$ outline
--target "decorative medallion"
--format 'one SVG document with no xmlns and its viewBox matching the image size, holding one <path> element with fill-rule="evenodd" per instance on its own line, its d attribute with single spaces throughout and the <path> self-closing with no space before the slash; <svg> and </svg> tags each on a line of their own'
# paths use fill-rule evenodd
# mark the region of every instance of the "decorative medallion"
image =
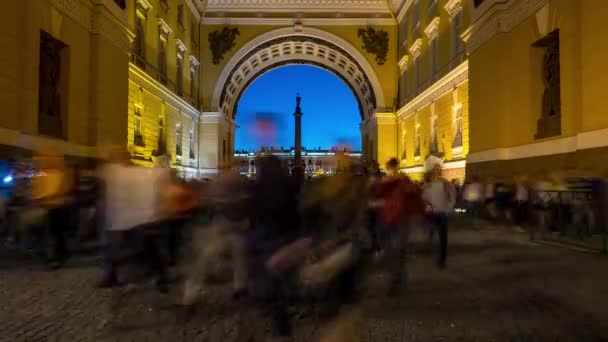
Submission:
<svg viewBox="0 0 608 342">
<path fill-rule="evenodd" d="M 388 50 L 388 45 L 389 39 L 388 32 L 381 30 L 376 31 L 373 27 L 368 27 L 367 29 L 358 29 L 358 37 L 362 39 L 363 45 L 363 49 L 367 52 L 376 56 L 375 59 L 378 65 L 383 65 L 386 61 Z"/>
<path fill-rule="evenodd" d="M 212 60 L 213 64 L 219 64 L 222 60 L 225 53 L 232 49 L 235 45 L 235 39 L 240 33 L 238 28 L 232 28 L 224 27 L 222 31 L 218 30 L 209 33 L 208 37 L 208 41 L 212 55 Z"/>
</svg>

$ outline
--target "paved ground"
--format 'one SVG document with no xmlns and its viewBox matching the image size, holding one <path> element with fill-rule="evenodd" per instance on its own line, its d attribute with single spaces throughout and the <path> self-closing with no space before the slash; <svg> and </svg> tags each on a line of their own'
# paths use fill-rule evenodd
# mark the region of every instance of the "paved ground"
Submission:
<svg viewBox="0 0 608 342">
<path fill-rule="evenodd" d="M 385 298 L 385 274 L 376 271 L 362 280 L 364 301 L 353 309 L 358 336 L 361 341 L 497 341 L 519 342 L 552 341 L 608 341 L 608 257 L 586 254 L 528 243 L 526 235 L 510 230 L 495 228 L 485 228 L 481 230 L 461 230 L 451 232 L 450 256 L 447 271 L 436 270 L 431 255 L 416 252 L 410 259 L 410 285 L 408 293 L 400 299 Z M 269 334 L 270 323 L 267 316 L 253 308 L 233 305 L 228 299 L 228 294 L 219 291 L 201 307 L 200 312 L 188 323 L 177 320 L 173 305 L 180 291 L 174 287 L 169 295 L 161 296 L 148 284 L 114 291 L 92 289 L 98 274 L 93 256 L 73 258 L 64 270 L 49 272 L 36 260 L 21 260 L 17 264 L 14 257 L 0 252 L 0 341 L 273 341 Z M 321 322 L 310 315 L 298 320 L 294 341 L 317 341 Z M 113 311 L 111 304 L 119 297 L 121 306 Z M 413 239 L 421 240 L 418 233 Z"/>
</svg>

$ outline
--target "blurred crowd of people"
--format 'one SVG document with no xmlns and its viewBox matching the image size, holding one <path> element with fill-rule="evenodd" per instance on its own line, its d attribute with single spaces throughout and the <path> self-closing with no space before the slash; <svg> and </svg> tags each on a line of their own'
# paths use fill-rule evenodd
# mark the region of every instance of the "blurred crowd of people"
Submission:
<svg viewBox="0 0 608 342">
<path fill-rule="evenodd" d="M 169 291 L 172 266 L 184 281 L 179 300 L 186 317 L 193 314 L 196 302 L 207 294 L 209 281 L 227 274 L 234 298 L 255 297 L 271 312 L 277 335 L 291 335 L 292 326 L 287 309 L 297 296 L 321 296 L 323 304 L 335 313 L 342 312 L 358 300 L 359 278 L 369 264 L 386 267 L 390 274 L 388 294 L 397 297 L 407 289 L 407 261 L 409 236 L 414 227 L 428 227 L 429 242 L 438 236 L 437 267 L 446 268 L 448 253 L 448 223 L 455 207 L 463 205 L 476 225 L 482 218 L 502 218 L 522 225 L 529 220 L 531 208 L 549 211 L 550 205 L 531 195 L 540 185 L 535 188 L 523 181 L 512 184 L 501 182 L 482 183 L 476 178 L 460 186 L 443 178 L 441 160 L 427 162 L 424 182 L 415 182 L 400 173 L 398 159 L 388 161 L 385 174 L 374 168 L 350 167 L 347 159 L 340 161 L 344 168 L 334 176 L 304 179 L 303 172 L 287 170 L 276 157 L 263 157 L 258 162 L 256 179 L 243 178 L 236 170 L 222 169 L 214 180 L 183 180 L 169 166 L 168 156 L 158 157 L 154 168 L 133 165 L 127 150 L 113 149 L 103 163 L 90 170 L 68 169 L 62 156 L 38 155 L 33 162 L 40 171 L 32 177 L 27 196 L 17 193 L 0 203 L 3 232 L 9 244 L 27 243 L 29 248 L 45 258 L 53 269 L 60 268 L 73 252 L 69 240 L 83 241 L 90 238 L 99 242 L 103 265 L 98 287 L 113 287 L 122 284 L 121 264 L 136 259 L 154 272 L 157 289 L 164 294 Z"/>
</svg>

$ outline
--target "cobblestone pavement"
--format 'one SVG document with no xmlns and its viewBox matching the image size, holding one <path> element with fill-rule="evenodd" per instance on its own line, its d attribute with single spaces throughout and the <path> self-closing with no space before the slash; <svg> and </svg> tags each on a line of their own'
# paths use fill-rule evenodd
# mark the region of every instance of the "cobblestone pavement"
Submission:
<svg viewBox="0 0 608 342">
<path fill-rule="evenodd" d="M 608 341 L 608 258 L 528 243 L 526 235 L 505 228 L 489 227 L 478 230 L 451 231 L 448 268 L 442 272 L 435 267 L 431 255 L 421 252 L 411 253 L 409 265 L 410 280 L 407 293 L 399 299 L 385 297 L 385 273 L 373 271 L 362 282 L 363 301 L 353 310 L 358 313 L 356 324 L 360 341 L 497 341 L 520 342 L 547 341 Z M 269 318 L 259 310 L 248 306 L 235 306 L 219 288 L 202 306 L 194 318 L 187 322 L 176 319 L 175 302 L 180 290 L 175 286 L 169 295 L 161 295 L 149 284 L 126 287 L 116 290 L 97 290 L 92 287 L 98 275 L 93 257 L 75 257 L 60 271 L 48 271 L 37 260 L 21 260 L 17 263 L 14 256 L 1 252 L 0 257 L 0 341 L 249 341 L 271 341 Z M 295 337 L 286 341 L 317 341 L 322 324 L 312 314 L 297 319 Z M 114 311 L 112 305 L 118 298 L 121 304 Z M 414 240 L 422 240 L 421 234 L 414 234 Z"/>
</svg>

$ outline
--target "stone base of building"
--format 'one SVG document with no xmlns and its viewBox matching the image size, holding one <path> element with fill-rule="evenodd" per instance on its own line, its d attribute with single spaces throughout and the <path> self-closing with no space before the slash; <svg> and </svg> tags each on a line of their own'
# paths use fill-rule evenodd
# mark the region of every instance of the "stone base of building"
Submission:
<svg viewBox="0 0 608 342">
<path fill-rule="evenodd" d="M 573 176 L 583 176 L 608 177 L 608 147 L 602 147 L 600 148 L 586 149 L 568 153 L 540 156 L 507 160 L 499 160 L 479 162 L 468 162 L 466 166 L 466 173 L 468 177 L 477 176 L 482 180 L 491 178 L 511 180 L 515 177 L 522 176 L 533 178 L 561 173 Z"/>
</svg>

